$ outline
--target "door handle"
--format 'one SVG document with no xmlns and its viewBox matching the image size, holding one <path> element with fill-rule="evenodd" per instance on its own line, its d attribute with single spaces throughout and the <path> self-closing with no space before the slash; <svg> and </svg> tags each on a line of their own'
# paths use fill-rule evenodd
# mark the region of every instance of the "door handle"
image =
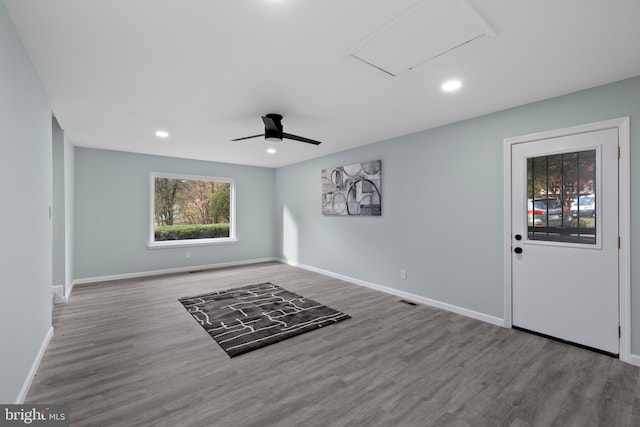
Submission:
<svg viewBox="0 0 640 427">
<path fill-rule="evenodd" d="M 515 249 L 514 247 L 514 252 L 517 254 L 521 254 L 523 251 L 524 250 L 520 247 L 516 247 Z"/>
</svg>

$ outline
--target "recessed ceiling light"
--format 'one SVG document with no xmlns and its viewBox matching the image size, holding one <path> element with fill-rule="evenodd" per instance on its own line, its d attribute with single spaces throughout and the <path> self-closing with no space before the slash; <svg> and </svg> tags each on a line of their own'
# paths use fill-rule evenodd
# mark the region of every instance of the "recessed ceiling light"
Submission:
<svg viewBox="0 0 640 427">
<path fill-rule="evenodd" d="M 461 81 L 459 80 L 450 80 L 446 82 L 445 82 L 441 87 L 443 91 L 448 92 L 450 92 L 458 90 L 462 85 Z"/>
<path fill-rule="evenodd" d="M 274 148 L 268 148 L 267 151 L 267 153 L 271 154 L 275 154 L 276 153 L 276 149 Z"/>
<path fill-rule="evenodd" d="M 155 133 L 155 135 L 159 138 L 167 138 L 169 137 L 169 133 L 167 131 L 163 130 L 157 130 Z"/>
</svg>

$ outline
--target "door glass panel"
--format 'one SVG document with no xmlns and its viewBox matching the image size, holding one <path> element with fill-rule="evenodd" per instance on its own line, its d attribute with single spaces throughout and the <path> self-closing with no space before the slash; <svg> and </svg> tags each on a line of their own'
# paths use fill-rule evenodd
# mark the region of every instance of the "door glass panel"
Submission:
<svg viewBox="0 0 640 427">
<path fill-rule="evenodd" d="M 582 151 L 527 158 L 527 219 L 529 240 L 592 244 L 596 244 L 596 205 L 597 201 L 596 186 L 596 150 Z"/>
</svg>

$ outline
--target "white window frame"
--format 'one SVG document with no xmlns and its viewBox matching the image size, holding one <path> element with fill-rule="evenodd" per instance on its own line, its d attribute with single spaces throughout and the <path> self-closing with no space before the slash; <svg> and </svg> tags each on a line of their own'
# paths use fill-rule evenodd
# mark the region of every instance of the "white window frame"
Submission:
<svg viewBox="0 0 640 427">
<path fill-rule="evenodd" d="M 236 243 L 238 241 L 236 235 L 236 193 L 235 180 L 231 178 L 169 173 L 155 172 L 151 172 L 149 183 L 149 213 L 148 220 L 149 224 L 147 249 L 175 248 L 180 247 L 205 246 Z M 154 225 L 155 199 L 155 178 L 163 178 L 189 180 L 222 182 L 230 184 L 230 214 L 229 237 L 220 238 L 155 241 Z"/>
</svg>

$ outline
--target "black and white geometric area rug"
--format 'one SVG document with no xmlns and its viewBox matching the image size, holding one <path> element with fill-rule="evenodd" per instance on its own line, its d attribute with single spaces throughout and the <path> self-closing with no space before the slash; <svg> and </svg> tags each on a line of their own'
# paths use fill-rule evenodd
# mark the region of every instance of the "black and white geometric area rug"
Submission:
<svg viewBox="0 0 640 427">
<path fill-rule="evenodd" d="M 268 282 L 239 288 L 212 292 L 190 297 L 182 297 L 178 299 L 196 320 L 227 353 L 231 358 L 306 332 L 351 318 L 350 316 Z"/>
</svg>

